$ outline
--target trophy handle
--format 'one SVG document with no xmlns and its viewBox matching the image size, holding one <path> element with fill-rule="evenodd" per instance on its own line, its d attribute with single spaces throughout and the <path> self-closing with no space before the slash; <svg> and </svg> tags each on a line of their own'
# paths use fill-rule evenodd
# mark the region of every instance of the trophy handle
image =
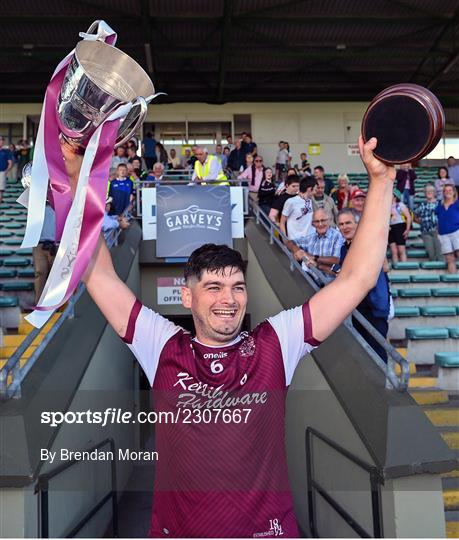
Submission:
<svg viewBox="0 0 459 540">
<path fill-rule="evenodd" d="M 145 119 L 147 112 L 147 102 L 141 95 L 132 101 L 133 106 L 121 124 L 118 132 L 118 136 L 115 148 L 126 143 L 140 127 Z"/>
</svg>

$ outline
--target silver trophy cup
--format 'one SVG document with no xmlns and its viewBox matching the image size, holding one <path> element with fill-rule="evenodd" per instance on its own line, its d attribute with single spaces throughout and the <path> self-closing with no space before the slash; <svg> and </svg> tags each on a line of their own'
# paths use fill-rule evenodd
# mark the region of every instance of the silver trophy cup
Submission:
<svg viewBox="0 0 459 540">
<path fill-rule="evenodd" d="M 147 104 L 153 97 L 155 91 L 153 84 L 146 72 L 130 57 L 118 49 L 101 41 L 83 40 L 77 44 L 74 56 L 68 67 L 57 103 L 57 115 L 59 127 L 65 139 L 74 146 L 85 147 L 93 133 L 104 120 L 119 107 L 129 102 L 134 105 L 120 126 L 115 147 L 124 144 L 137 130 L 145 119 L 147 112 Z"/>
</svg>

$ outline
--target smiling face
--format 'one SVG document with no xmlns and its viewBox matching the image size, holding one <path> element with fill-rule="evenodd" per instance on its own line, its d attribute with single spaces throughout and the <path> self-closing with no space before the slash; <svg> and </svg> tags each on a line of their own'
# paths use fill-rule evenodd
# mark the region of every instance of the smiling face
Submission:
<svg viewBox="0 0 459 540">
<path fill-rule="evenodd" d="M 316 229 L 317 235 L 325 235 L 330 225 L 330 221 L 329 216 L 324 209 L 317 209 L 313 214 L 312 224 Z"/>
<path fill-rule="evenodd" d="M 350 213 L 343 213 L 338 216 L 338 227 L 342 235 L 347 242 L 352 241 L 354 237 L 357 227 L 357 223 L 354 216 Z"/>
<path fill-rule="evenodd" d="M 201 279 L 191 278 L 186 287 L 182 287 L 182 305 L 191 310 L 198 340 L 208 345 L 221 345 L 232 341 L 240 332 L 247 305 L 247 293 L 244 275 L 240 270 L 234 267 L 229 266 L 219 271 L 210 272 L 206 270 L 202 273 Z"/>
</svg>

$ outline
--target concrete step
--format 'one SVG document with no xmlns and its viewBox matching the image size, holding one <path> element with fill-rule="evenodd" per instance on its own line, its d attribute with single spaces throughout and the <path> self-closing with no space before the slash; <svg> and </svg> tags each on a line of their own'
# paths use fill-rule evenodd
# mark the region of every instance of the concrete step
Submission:
<svg viewBox="0 0 459 540">
<path fill-rule="evenodd" d="M 459 450 L 459 431 L 442 431 L 441 434 L 442 437 L 451 449 Z"/>
<path fill-rule="evenodd" d="M 19 362 L 21 369 L 27 363 L 28 359 L 29 358 L 22 357 Z M 7 361 L 7 359 L 0 359 L 0 369 L 1 369 L 6 365 Z M 9 385 L 9 382 L 8 383 Z"/>
<path fill-rule="evenodd" d="M 427 416 L 432 423 L 436 426 L 459 426 L 459 409 L 455 408 L 450 409 L 427 409 L 424 411 Z"/>
<path fill-rule="evenodd" d="M 438 404 L 447 403 L 449 399 L 448 393 L 446 391 L 438 390 L 431 390 L 427 391 L 413 391 L 409 393 L 418 405 L 434 405 Z"/>
<path fill-rule="evenodd" d="M 17 347 L 3 347 L 1 348 L 0 349 L 0 360 L 8 360 L 13 354 L 16 351 Z M 30 358 L 30 357 L 36 349 L 36 345 L 33 345 L 26 349 L 26 350 L 23 354 L 23 358 Z"/>
<path fill-rule="evenodd" d="M 412 375 L 416 374 L 416 366 L 415 364 L 410 362 L 409 365 L 409 371 L 410 375 Z M 396 374 L 399 375 L 401 374 L 401 369 L 399 365 L 397 364 L 396 363 L 395 370 Z"/>
<path fill-rule="evenodd" d="M 424 377 L 418 376 L 420 377 L 414 377 L 410 378 L 409 384 L 409 388 L 438 388 L 438 382 L 437 377 Z"/>
<path fill-rule="evenodd" d="M 444 502 L 445 510 L 459 510 L 459 489 L 448 489 L 443 491 L 443 498 Z"/>
<path fill-rule="evenodd" d="M 3 346 L 10 347 L 17 347 L 26 339 L 27 335 L 23 334 L 18 334 L 16 335 L 5 335 L 3 341 Z M 37 345 L 44 339 L 44 334 L 39 334 L 32 342 L 33 345 Z"/>
<path fill-rule="evenodd" d="M 446 524 L 446 538 L 459 538 L 459 521 L 447 521 Z"/>
</svg>

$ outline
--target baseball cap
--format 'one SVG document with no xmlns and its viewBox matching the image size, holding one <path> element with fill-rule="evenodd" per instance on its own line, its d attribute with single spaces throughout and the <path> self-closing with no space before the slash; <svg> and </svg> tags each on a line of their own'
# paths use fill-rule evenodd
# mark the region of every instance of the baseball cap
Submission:
<svg viewBox="0 0 459 540">
<path fill-rule="evenodd" d="M 361 197 L 366 198 L 366 194 L 363 190 L 359 189 L 356 189 L 351 195 L 350 199 L 352 200 L 358 197 Z"/>
</svg>

